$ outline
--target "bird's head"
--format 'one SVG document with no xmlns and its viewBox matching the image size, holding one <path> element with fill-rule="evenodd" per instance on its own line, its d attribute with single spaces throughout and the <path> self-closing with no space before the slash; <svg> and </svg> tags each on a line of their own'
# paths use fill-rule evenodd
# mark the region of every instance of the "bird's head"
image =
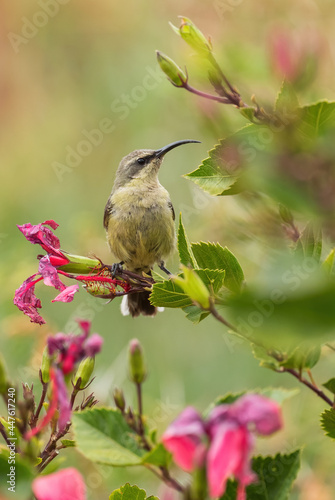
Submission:
<svg viewBox="0 0 335 500">
<path fill-rule="evenodd" d="M 115 179 L 114 190 L 125 185 L 134 179 L 151 180 L 156 178 L 164 157 L 166 153 L 181 145 L 189 143 L 198 143 L 201 141 L 189 140 L 180 140 L 182 141 L 177 141 L 157 150 L 152 150 L 146 149 L 133 151 L 122 159 L 117 170 Z"/>
</svg>

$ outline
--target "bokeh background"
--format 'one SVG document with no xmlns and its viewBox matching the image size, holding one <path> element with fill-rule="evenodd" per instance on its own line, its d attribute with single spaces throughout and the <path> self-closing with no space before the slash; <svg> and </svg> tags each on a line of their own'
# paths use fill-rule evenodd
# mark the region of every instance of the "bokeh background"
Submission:
<svg viewBox="0 0 335 500">
<path fill-rule="evenodd" d="M 53 219 L 60 225 L 57 232 L 64 250 L 84 255 L 96 254 L 105 262 L 113 262 L 106 244 L 102 221 L 104 206 L 110 192 L 118 163 L 123 156 L 136 148 L 157 148 L 178 139 L 201 139 L 202 145 L 189 145 L 169 153 L 161 170 L 160 181 L 170 192 L 176 213 L 182 211 L 184 223 L 191 241 L 217 241 L 227 246 L 240 260 L 247 279 L 259 271 L 267 244 L 259 233 L 260 221 L 268 224 L 267 214 L 255 214 L 236 197 L 210 198 L 181 176 L 197 167 L 218 139 L 244 125 L 245 121 L 236 110 L 205 101 L 172 86 L 158 68 L 155 57 L 156 48 L 168 54 L 182 66 L 186 64 L 195 87 L 210 88 L 189 47 L 169 29 L 168 21 L 179 24 L 178 15 L 188 16 L 212 39 L 217 57 L 226 73 L 248 102 L 253 93 L 262 104 L 272 105 L 281 83 L 281 75 L 273 51 L 276 36 L 287 39 L 293 69 L 304 63 L 304 50 L 310 51 L 313 59 L 310 71 L 301 85 L 300 100 L 306 103 L 325 97 L 335 99 L 335 4 L 330 0 L 304 0 L 273 2 L 262 0 L 178 0 L 156 1 L 72 0 L 58 2 L 17 0 L 0 4 L 0 91 L 1 127 L 0 240 L 1 349 L 13 380 L 38 384 L 36 376 L 46 336 L 59 331 L 74 331 L 77 317 L 89 319 L 105 340 L 102 354 L 97 358 L 96 378 L 92 386 L 101 404 L 111 405 L 113 387 L 123 387 L 128 403 L 134 402 L 134 391 L 127 377 L 126 350 L 130 339 L 138 337 L 144 346 L 150 373 L 144 388 L 144 409 L 160 433 L 185 405 L 191 404 L 203 411 L 217 395 L 268 386 L 294 388 L 298 385 L 286 375 L 278 375 L 260 367 L 247 347 L 231 341 L 220 325 L 210 318 L 195 326 L 186 320 L 181 310 L 167 310 L 154 319 L 121 317 L 118 300 L 110 304 L 93 298 L 82 289 L 71 304 L 51 303 L 55 291 L 42 286 L 35 289 L 43 304 L 42 314 L 48 323 L 41 327 L 33 325 L 12 304 L 14 291 L 26 277 L 36 271 L 36 248 L 26 242 L 15 225 Z M 300 446 L 304 447 L 302 468 L 291 499 L 334 499 L 334 446 L 319 427 L 319 414 L 324 408 L 323 402 L 300 386 L 299 393 L 284 404 L 285 429 L 269 440 L 258 439 L 257 451 L 269 453 L 288 452 Z M 75 464 L 84 475 L 91 499 L 106 498 L 113 489 L 128 481 L 145 488 L 150 495 L 163 493 L 158 480 L 148 472 L 136 469 L 122 470 L 93 466 L 72 449 L 62 453 L 62 467 Z M 318 382 L 333 376 L 333 359 L 329 349 L 314 372 Z M 112 130 L 99 134 L 98 144 L 87 146 L 87 134 L 99 128 L 107 117 Z M 177 257 L 167 263 L 174 272 L 178 267 Z"/>
</svg>

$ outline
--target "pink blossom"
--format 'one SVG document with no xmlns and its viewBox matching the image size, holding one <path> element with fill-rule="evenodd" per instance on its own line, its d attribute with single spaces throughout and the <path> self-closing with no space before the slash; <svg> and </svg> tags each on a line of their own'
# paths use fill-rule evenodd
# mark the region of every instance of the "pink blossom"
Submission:
<svg viewBox="0 0 335 500">
<path fill-rule="evenodd" d="M 22 284 L 17 290 L 16 290 L 13 303 L 26 315 L 30 318 L 31 322 L 33 322 L 41 325 L 46 322 L 38 312 L 37 309 L 42 307 L 40 299 L 37 298 L 34 291 L 36 283 L 42 280 L 42 277 L 34 279 L 37 275 L 37 274 L 31 276 L 26 280 Z"/>
<path fill-rule="evenodd" d="M 64 374 L 71 373 L 74 369 L 76 364 L 86 357 L 91 357 L 100 352 L 103 343 L 103 339 L 96 333 L 89 337 L 89 333 L 90 323 L 86 321 L 80 321 L 78 322 L 82 329 L 82 333 L 78 335 L 59 333 L 52 337 L 48 337 L 47 342 L 49 354 L 51 356 L 58 354 L 56 361 Z"/>
<path fill-rule="evenodd" d="M 195 409 L 191 407 L 187 407 L 179 416 L 168 428 L 162 436 L 162 441 L 167 450 L 173 454 L 174 460 L 180 467 L 187 471 L 191 471 L 194 469 L 198 457 L 201 453 L 203 439 L 206 438 L 205 427 L 201 417 Z"/>
<path fill-rule="evenodd" d="M 37 500 L 86 500 L 86 487 L 83 479 L 80 473 L 74 468 L 67 468 L 51 474 L 44 476 L 37 477 L 32 484 L 32 490 Z"/>
<path fill-rule="evenodd" d="M 210 496 L 215 498 L 224 495 L 227 480 L 233 475 L 238 482 L 238 500 L 245 500 L 245 487 L 258 479 L 251 469 L 251 456 L 254 440 L 252 432 L 268 436 L 282 427 L 281 411 L 279 405 L 269 399 L 257 394 L 248 394 L 241 397 L 232 404 L 219 405 L 214 408 L 206 421 L 191 407 L 186 408 L 181 414 L 168 428 L 163 435 L 162 440 L 164 445 L 172 454 L 175 462 L 186 471 L 192 471 L 206 462 L 207 478 Z"/>
<path fill-rule="evenodd" d="M 41 245 L 44 250 L 48 253 L 61 254 L 58 251 L 60 247 L 60 243 L 59 240 L 50 229 L 44 226 L 49 226 L 54 230 L 59 226 L 56 222 L 52 220 L 48 220 L 44 222 L 36 225 L 28 223 L 23 225 L 17 225 L 18 229 L 22 232 L 28 241 L 32 243 Z"/>
<path fill-rule="evenodd" d="M 76 285 L 71 285 L 67 287 L 51 301 L 54 302 L 59 301 L 63 302 L 67 302 L 67 303 L 72 301 L 74 296 L 74 293 L 78 292 L 79 288 L 79 285 L 75 284 Z"/>
<path fill-rule="evenodd" d="M 70 401 L 68 396 L 63 374 L 61 370 L 57 369 L 56 372 L 56 380 L 58 395 L 58 404 L 59 414 L 58 425 L 59 431 L 63 431 L 66 427 L 66 425 L 70 422 L 71 416 L 71 410 L 72 412 Z"/>
</svg>

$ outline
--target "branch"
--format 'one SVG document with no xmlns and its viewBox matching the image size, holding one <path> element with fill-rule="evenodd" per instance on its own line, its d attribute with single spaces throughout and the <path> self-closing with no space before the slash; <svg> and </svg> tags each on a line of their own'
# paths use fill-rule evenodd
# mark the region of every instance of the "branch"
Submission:
<svg viewBox="0 0 335 500">
<path fill-rule="evenodd" d="M 311 390 L 327 403 L 329 406 L 334 407 L 332 400 L 328 398 L 326 394 L 314 384 L 310 382 L 305 378 L 296 370 L 282 367 L 282 368 L 277 370 L 278 373 L 289 373 Z M 213 304 L 211 304 L 210 311 L 213 317 L 233 331 L 246 340 L 263 348 L 273 358 L 278 361 L 278 358 L 274 352 L 269 351 L 260 343 L 241 334 L 235 326 L 231 324 L 220 315 L 216 309 Z"/>
</svg>

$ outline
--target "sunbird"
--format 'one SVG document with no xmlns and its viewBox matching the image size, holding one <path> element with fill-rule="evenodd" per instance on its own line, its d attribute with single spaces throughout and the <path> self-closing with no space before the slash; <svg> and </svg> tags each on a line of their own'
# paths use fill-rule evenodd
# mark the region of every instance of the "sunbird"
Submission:
<svg viewBox="0 0 335 500">
<path fill-rule="evenodd" d="M 165 266 L 165 259 L 174 251 L 176 238 L 174 221 L 175 215 L 169 193 L 160 183 L 158 179 L 158 172 L 166 153 L 183 144 L 201 142 L 193 140 L 179 140 L 157 150 L 144 149 L 133 151 L 122 159 L 117 169 L 114 184 L 106 205 L 104 213 L 104 225 L 106 232 L 108 244 L 112 252 L 120 261 L 117 265 L 138 274 L 145 273 L 151 276 L 151 271 L 156 262 L 160 269 L 169 274 Z M 123 296 L 121 307 L 121 314 L 135 317 L 141 315 L 154 316 L 158 309 L 149 302 L 150 291 L 144 291 Z"/>
</svg>

